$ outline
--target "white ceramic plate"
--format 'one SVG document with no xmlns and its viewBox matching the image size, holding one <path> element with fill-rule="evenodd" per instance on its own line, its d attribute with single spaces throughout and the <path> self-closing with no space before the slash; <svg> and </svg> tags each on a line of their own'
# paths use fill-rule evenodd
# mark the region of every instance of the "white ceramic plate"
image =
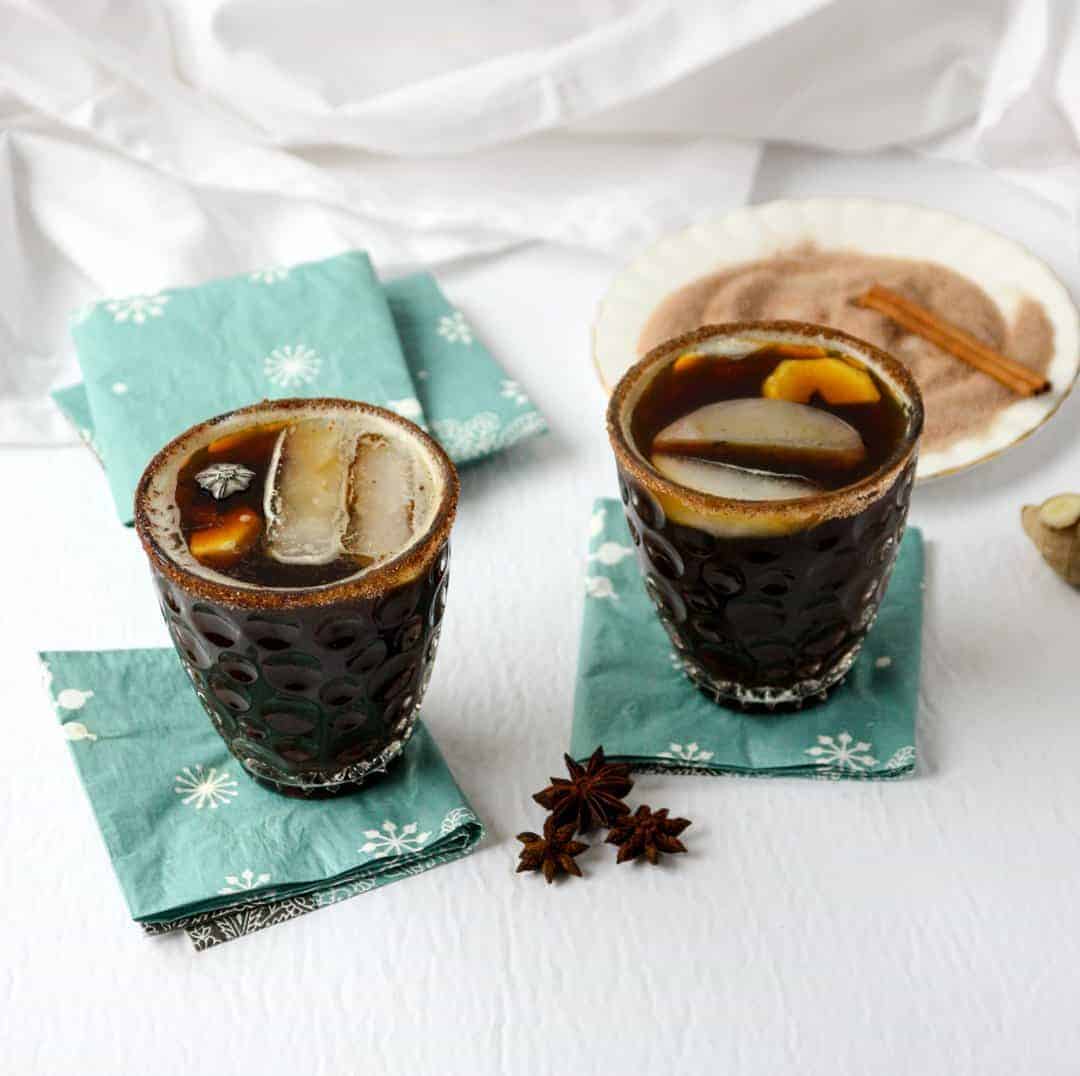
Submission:
<svg viewBox="0 0 1080 1076">
<path fill-rule="evenodd" d="M 1054 329 L 1054 353 L 1048 372 L 1053 390 L 1041 396 L 1019 400 L 995 415 L 977 434 L 919 458 L 918 478 L 926 479 L 966 469 L 998 454 L 1030 435 L 1052 416 L 1072 388 L 1080 366 L 1080 319 L 1066 288 L 1045 264 L 1013 240 L 952 215 L 908 204 L 865 199 L 817 198 L 777 201 L 744 208 L 665 237 L 630 262 L 616 277 L 600 307 L 594 330 L 594 361 L 601 380 L 608 391 L 637 359 L 637 342 L 647 318 L 665 296 L 695 279 L 734 264 L 764 258 L 809 240 L 822 249 L 852 249 L 868 254 L 934 261 L 978 282 L 1010 321 L 1021 298 L 1030 297 L 1041 303 Z"/>
</svg>

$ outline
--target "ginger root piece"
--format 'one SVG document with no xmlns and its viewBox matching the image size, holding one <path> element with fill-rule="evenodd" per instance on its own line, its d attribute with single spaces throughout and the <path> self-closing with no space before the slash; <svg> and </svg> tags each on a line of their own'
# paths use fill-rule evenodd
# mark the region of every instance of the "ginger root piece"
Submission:
<svg viewBox="0 0 1080 1076">
<path fill-rule="evenodd" d="M 1057 530 L 1073 527 L 1080 519 L 1080 494 L 1065 493 L 1054 496 L 1045 501 L 1039 508 L 1039 520 L 1050 528 Z"/>
<path fill-rule="evenodd" d="M 1022 508 L 1021 519 L 1023 528 L 1050 567 L 1070 584 L 1080 587 L 1080 494 L 1061 494 L 1045 500 L 1041 506 L 1028 505 Z"/>
<path fill-rule="evenodd" d="M 816 392 L 829 404 L 838 405 L 878 402 L 880 394 L 869 373 L 838 358 L 827 357 L 808 359 L 785 359 L 778 364 L 762 385 L 763 397 L 807 404 Z"/>
</svg>

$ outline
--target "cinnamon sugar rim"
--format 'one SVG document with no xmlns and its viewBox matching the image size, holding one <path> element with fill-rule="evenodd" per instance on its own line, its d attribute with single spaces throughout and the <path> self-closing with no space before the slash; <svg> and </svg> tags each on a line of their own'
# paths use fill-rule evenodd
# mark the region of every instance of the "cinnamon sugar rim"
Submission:
<svg viewBox="0 0 1080 1076">
<path fill-rule="evenodd" d="M 293 609 L 333 604 L 340 601 L 380 597 L 392 588 L 416 579 L 446 545 L 455 518 L 460 486 L 456 469 L 442 447 L 420 427 L 393 412 L 373 404 L 339 398 L 290 398 L 264 401 L 222 414 L 189 428 L 165 445 L 150 461 L 139 480 L 135 496 L 135 528 L 146 553 L 156 568 L 172 582 L 196 597 L 233 606 L 264 611 Z M 439 484 L 438 501 L 429 526 L 394 557 L 338 582 L 310 587 L 279 588 L 233 585 L 201 575 L 173 559 L 160 542 L 150 508 L 151 494 L 165 492 L 151 489 L 155 478 L 166 465 L 177 459 L 184 460 L 212 439 L 219 427 L 232 425 L 243 418 L 271 421 L 291 413 L 332 413 L 343 410 L 368 414 L 397 427 L 421 447 Z"/>
<path fill-rule="evenodd" d="M 905 365 L 884 351 L 848 333 L 811 323 L 782 320 L 736 322 L 708 325 L 669 340 L 652 349 L 620 378 L 609 400 L 606 417 L 608 435 L 620 467 L 648 487 L 705 519 L 732 523 L 744 530 L 762 529 L 778 533 L 804 529 L 831 518 L 855 515 L 887 491 L 900 471 L 915 454 L 924 419 L 923 403 L 917 384 Z M 897 446 L 875 471 L 851 485 L 801 498 L 764 501 L 753 501 L 722 497 L 673 482 L 655 469 L 627 431 L 636 404 L 657 375 L 687 349 L 717 340 L 746 341 L 747 348 L 723 353 L 738 357 L 770 344 L 789 343 L 827 345 L 870 367 L 890 387 L 907 415 L 907 427 Z"/>
</svg>

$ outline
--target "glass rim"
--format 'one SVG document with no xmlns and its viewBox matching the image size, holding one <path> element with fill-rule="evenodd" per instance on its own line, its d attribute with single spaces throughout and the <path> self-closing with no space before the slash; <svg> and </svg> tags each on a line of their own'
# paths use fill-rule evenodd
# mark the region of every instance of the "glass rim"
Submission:
<svg viewBox="0 0 1080 1076">
<path fill-rule="evenodd" d="M 455 517 L 460 490 L 458 471 L 440 444 L 416 424 L 386 408 L 366 402 L 333 397 L 295 398 L 266 400 L 217 415 L 193 425 L 169 441 L 151 458 L 137 484 L 134 502 L 134 524 L 144 550 L 155 567 L 173 583 L 198 598 L 256 611 L 286 610 L 331 605 L 341 601 L 380 597 L 395 587 L 414 581 L 448 541 Z M 400 428 L 424 449 L 441 483 L 441 492 L 432 520 L 426 530 L 394 557 L 344 580 L 315 586 L 282 588 L 233 585 L 201 575 L 172 558 L 159 542 L 148 504 L 152 484 L 159 471 L 179 454 L 196 451 L 215 428 L 244 417 L 275 419 L 283 413 L 308 411 L 332 413 L 341 409 L 371 414 Z"/>
<path fill-rule="evenodd" d="M 924 425 L 924 407 L 920 390 L 907 366 L 887 352 L 851 334 L 817 324 L 787 320 L 766 320 L 711 324 L 670 339 L 653 348 L 622 375 L 611 394 L 606 413 L 607 432 L 619 466 L 643 484 L 693 508 L 706 516 L 725 517 L 751 523 L 756 519 L 781 532 L 811 526 L 826 519 L 856 514 L 880 496 L 915 452 Z M 683 351 L 707 341 L 742 336 L 752 340 L 757 333 L 762 347 L 772 343 L 831 343 L 885 376 L 909 416 L 904 435 L 886 458 L 872 473 L 849 485 L 805 497 L 762 501 L 723 497 L 676 483 L 660 473 L 637 447 L 626 428 L 640 395 L 633 396 L 645 376 L 673 363 Z"/>
</svg>

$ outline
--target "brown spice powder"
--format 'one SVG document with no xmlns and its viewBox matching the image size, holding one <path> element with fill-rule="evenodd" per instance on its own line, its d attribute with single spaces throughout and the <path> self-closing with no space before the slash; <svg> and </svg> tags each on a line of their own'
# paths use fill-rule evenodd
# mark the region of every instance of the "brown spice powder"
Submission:
<svg viewBox="0 0 1080 1076">
<path fill-rule="evenodd" d="M 784 318 L 820 324 L 843 330 L 886 350 L 909 366 L 924 396 L 926 419 L 923 441 L 924 451 L 938 451 L 983 429 L 996 414 L 1019 399 L 998 382 L 901 327 L 875 311 L 854 306 L 852 300 L 876 283 L 898 292 L 977 337 L 983 343 L 1044 374 L 1053 356 L 1053 327 L 1037 300 L 1023 299 L 1010 326 L 993 300 L 974 281 L 932 262 L 880 257 L 849 251 L 821 251 L 805 245 L 764 260 L 740 264 L 695 281 L 666 297 L 651 315 L 640 336 L 639 355 L 666 340 L 704 325 L 743 320 Z"/>
</svg>

